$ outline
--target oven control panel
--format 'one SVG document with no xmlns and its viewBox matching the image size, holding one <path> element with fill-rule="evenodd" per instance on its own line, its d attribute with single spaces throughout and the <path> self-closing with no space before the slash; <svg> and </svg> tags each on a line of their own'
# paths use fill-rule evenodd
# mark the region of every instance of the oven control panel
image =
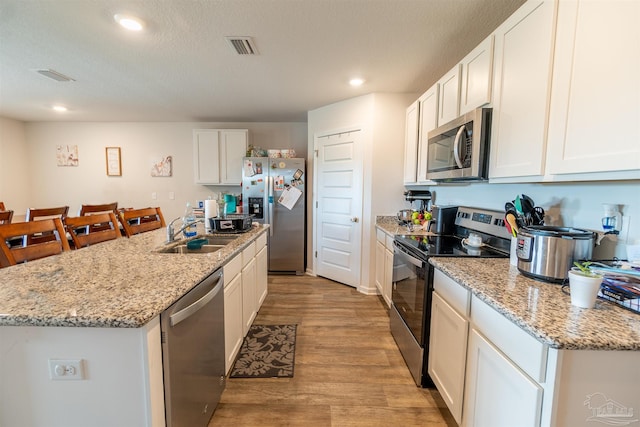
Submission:
<svg viewBox="0 0 640 427">
<path fill-rule="evenodd" d="M 455 224 L 469 229 L 477 231 L 507 239 L 512 238 L 505 226 L 504 215 L 504 211 L 497 211 L 460 206 L 458 209 L 455 220 Z"/>
</svg>

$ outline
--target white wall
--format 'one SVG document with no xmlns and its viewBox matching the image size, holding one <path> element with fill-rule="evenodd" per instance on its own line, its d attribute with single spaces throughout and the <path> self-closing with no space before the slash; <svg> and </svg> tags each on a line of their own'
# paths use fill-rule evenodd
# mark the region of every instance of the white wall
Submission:
<svg viewBox="0 0 640 427">
<path fill-rule="evenodd" d="M 475 183 L 460 185 L 445 185 L 433 186 L 429 188 L 434 194 L 436 204 L 445 205 L 449 204 L 479 207 L 500 210 L 504 210 L 505 202 L 514 200 L 515 196 L 523 193 L 531 197 L 537 206 L 543 207 L 547 213 L 546 225 L 560 225 L 601 231 L 601 219 L 603 215 L 602 203 L 618 204 L 628 224 L 619 237 L 611 236 L 604 238 L 601 246 L 595 249 L 593 258 L 608 259 L 614 256 L 626 259 L 626 241 L 640 245 L 640 181 L 634 181 L 612 181 L 534 184 L 505 184 Z M 406 208 L 410 207 L 407 201 Z"/>
<path fill-rule="evenodd" d="M 28 162 L 23 161 L 21 167 L 28 166 L 32 175 L 29 196 L 27 202 L 31 207 L 70 205 L 70 215 L 75 215 L 82 203 L 104 203 L 117 201 L 120 207 L 135 207 L 160 206 L 167 221 L 182 215 L 187 201 L 194 203 L 222 191 L 240 194 L 240 187 L 194 185 L 192 131 L 196 128 L 248 128 L 250 144 L 264 148 L 294 148 L 300 158 L 307 155 L 306 123 L 58 123 L 38 122 L 26 124 L 26 144 L 28 148 Z M 57 145 L 78 145 L 79 155 L 79 167 L 60 167 L 56 165 L 55 153 Z M 107 146 L 121 146 L 122 177 L 106 176 L 105 150 Z M 150 177 L 151 162 L 155 157 L 173 155 L 173 177 Z M 168 199 L 171 191 L 176 195 L 174 200 Z M 157 194 L 157 200 L 152 199 L 152 192 Z"/>
<path fill-rule="evenodd" d="M 309 112 L 308 121 L 309 154 L 314 152 L 314 136 L 356 127 L 362 128 L 363 156 L 363 189 L 362 240 L 361 284 L 358 289 L 366 294 L 375 292 L 374 270 L 375 250 L 375 217 L 380 211 L 395 212 L 403 207 L 404 202 L 403 190 L 404 129 L 406 108 L 416 98 L 417 94 L 383 94 L 375 93 L 354 98 L 326 106 Z M 313 208 L 308 213 L 307 251 L 308 269 L 315 272 L 313 223 L 314 225 Z M 308 206 L 313 206 L 314 194 L 308 194 Z"/>
<path fill-rule="evenodd" d="M 31 175 L 33 171 L 28 160 L 28 147 L 25 132 L 25 126 L 23 122 L 18 121 L 6 118 L 0 117 L 0 201 L 4 202 L 7 209 L 14 210 L 14 216 L 24 215 L 28 206 L 30 198 L 30 185 Z"/>
</svg>

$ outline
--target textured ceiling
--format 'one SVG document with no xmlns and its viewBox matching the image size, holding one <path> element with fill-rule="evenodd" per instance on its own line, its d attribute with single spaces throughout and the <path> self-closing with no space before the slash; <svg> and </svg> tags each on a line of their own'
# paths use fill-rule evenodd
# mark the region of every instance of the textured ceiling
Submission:
<svg viewBox="0 0 640 427">
<path fill-rule="evenodd" d="M 524 0 L 155 0 L 126 1 L 109 0 L 1 0 L 0 5 L 0 116 L 28 121 L 306 121 L 306 112 L 324 105 L 372 92 L 421 93 L 483 39 L 520 5 Z M 125 12 L 140 16 L 148 25 L 143 33 L 126 33 L 115 24 L 113 14 Z M 238 56 L 225 40 L 224 36 L 252 36 L 259 51 L 257 56 Z M 74 82 L 55 82 L 32 70 L 50 68 L 73 78 Z M 356 74 L 367 80 L 361 88 L 351 88 L 346 82 Z M 65 104 L 70 111 L 60 115 L 49 110 L 53 103 Z"/>
</svg>

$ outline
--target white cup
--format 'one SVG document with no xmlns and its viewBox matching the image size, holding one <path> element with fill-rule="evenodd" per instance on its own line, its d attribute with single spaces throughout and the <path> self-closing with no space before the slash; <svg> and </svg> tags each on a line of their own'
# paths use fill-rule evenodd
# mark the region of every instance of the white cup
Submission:
<svg viewBox="0 0 640 427">
<path fill-rule="evenodd" d="M 583 308 L 594 308 L 597 297 L 603 278 L 600 276 L 586 276 L 572 270 L 573 271 L 569 271 L 569 276 L 571 303 L 572 305 Z"/>
<path fill-rule="evenodd" d="M 480 235 L 474 233 L 470 233 L 467 239 L 467 243 L 471 246 L 478 247 L 482 245 L 482 239 Z"/>
</svg>

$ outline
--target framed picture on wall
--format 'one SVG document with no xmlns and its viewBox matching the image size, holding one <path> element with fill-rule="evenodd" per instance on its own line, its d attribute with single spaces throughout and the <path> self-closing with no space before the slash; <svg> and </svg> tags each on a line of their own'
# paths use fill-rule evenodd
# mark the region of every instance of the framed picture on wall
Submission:
<svg viewBox="0 0 640 427">
<path fill-rule="evenodd" d="M 106 147 L 106 164 L 107 176 L 122 176 L 121 163 L 121 156 L 120 147 Z"/>
</svg>

